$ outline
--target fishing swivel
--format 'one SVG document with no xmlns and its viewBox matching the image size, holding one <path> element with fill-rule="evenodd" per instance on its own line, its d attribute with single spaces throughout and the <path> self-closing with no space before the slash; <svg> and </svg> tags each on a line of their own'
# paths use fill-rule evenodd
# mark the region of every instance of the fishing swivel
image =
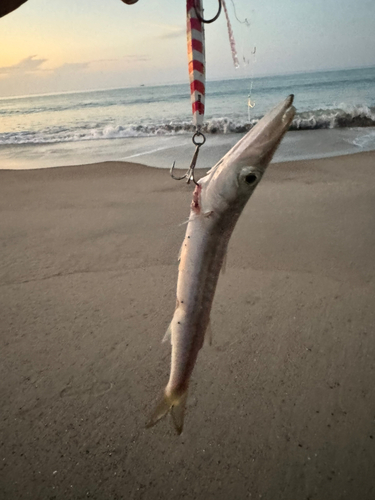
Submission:
<svg viewBox="0 0 375 500">
<path fill-rule="evenodd" d="M 194 171 L 196 164 L 200 148 L 205 142 L 206 138 L 202 132 L 196 131 L 192 138 L 193 143 L 196 147 L 195 152 L 192 159 L 191 163 L 187 171 L 184 176 L 178 177 L 174 177 L 173 173 L 175 166 L 175 161 L 170 170 L 170 174 L 173 179 L 178 180 L 187 179 L 187 184 L 189 184 L 192 180 L 196 186 L 198 184 L 194 177 Z"/>
</svg>

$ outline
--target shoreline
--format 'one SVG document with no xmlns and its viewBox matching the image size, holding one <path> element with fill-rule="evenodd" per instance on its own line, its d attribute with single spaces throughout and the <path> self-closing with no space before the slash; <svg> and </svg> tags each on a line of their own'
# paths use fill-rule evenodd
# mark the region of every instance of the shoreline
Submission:
<svg viewBox="0 0 375 500">
<path fill-rule="evenodd" d="M 163 168 L 172 164 L 176 160 L 177 168 L 187 168 L 194 150 L 191 140 L 191 135 L 182 134 L 171 136 L 140 137 L 121 139 L 108 139 L 50 144 L 22 145 L 4 145 L 0 150 L 0 170 L 20 170 L 46 168 L 56 168 L 62 166 L 76 165 L 79 157 L 82 164 L 110 161 L 124 161 L 141 163 L 154 168 Z M 354 154 L 375 150 L 375 127 L 352 129 L 328 129 L 304 131 L 291 131 L 287 133 L 273 160 L 274 163 L 335 157 L 350 154 Z M 206 145 L 201 150 L 197 169 L 207 164 L 207 168 L 215 165 L 244 134 L 230 134 L 216 135 L 207 135 Z"/>
<path fill-rule="evenodd" d="M 211 315 L 213 343 L 202 348 L 192 377 L 183 435 L 176 437 L 168 417 L 150 430 L 143 428 L 169 375 L 170 347 L 161 342 L 174 310 L 178 266 L 177 255 L 184 236 L 193 187 L 171 179 L 167 170 L 122 161 L 32 170 L 0 170 L 0 294 L 1 340 L 0 393 L 2 404 L 0 498 L 107 499 L 111 498 L 164 499 L 199 498 L 225 500 L 232 498 L 303 499 L 372 498 L 375 487 L 373 467 L 375 460 L 374 433 L 375 321 L 375 236 L 374 225 L 375 151 L 357 154 L 314 160 L 272 163 L 239 219 L 230 242 L 226 272 L 220 276 Z"/>
<path fill-rule="evenodd" d="M 164 177 L 164 180 L 171 181 L 170 172 L 170 168 L 165 168 L 155 167 L 142 163 L 128 161 L 104 160 L 104 161 L 89 163 L 78 163 L 74 165 L 66 165 L 50 167 L 15 169 L 0 168 L 0 179 L 3 175 L 6 182 L 8 175 L 11 179 L 13 174 L 22 176 L 22 173 L 30 179 L 34 176 L 28 174 L 36 173 L 43 176 L 44 172 L 46 178 L 53 178 L 56 174 L 48 174 L 52 172 L 56 173 L 58 170 L 61 175 L 56 175 L 56 178 L 63 177 L 69 173 L 76 173 L 80 170 L 80 175 L 99 175 L 107 173 L 122 173 L 138 179 L 140 173 L 148 173 L 150 177 L 155 173 L 155 179 Z M 334 166 L 341 161 L 347 164 L 351 162 L 356 163 L 357 159 L 369 163 L 375 162 L 375 151 L 363 151 L 319 158 L 315 158 L 288 160 L 279 162 L 272 160 L 262 180 L 262 185 L 271 176 L 273 177 L 277 170 L 291 170 L 295 169 L 302 172 L 304 168 L 314 167 L 322 165 L 323 168 Z M 195 168 L 199 173 L 199 178 L 204 176 L 211 167 L 207 168 Z M 185 182 L 176 182 L 170 185 L 176 187 L 179 185 L 185 184 Z M 181 174 L 185 169 L 176 168 L 177 172 L 181 169 Z"/>
</svg>

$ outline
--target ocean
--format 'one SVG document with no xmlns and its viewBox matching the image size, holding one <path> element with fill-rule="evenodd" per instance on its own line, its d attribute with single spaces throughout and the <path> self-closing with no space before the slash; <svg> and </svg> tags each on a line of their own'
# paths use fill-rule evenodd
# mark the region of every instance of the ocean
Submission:
<svg viewBox="0 0 375 500">
<path fill-rule="evenodd" d="M 191 140 L 192 130 L 189 84 L 160 85 L 129 88 L 6 98 L 0 98 L 0 168 L 30 168 L 51 167 L 109 160 L 122 160 L 138 162 L 157 167 L 169 167 L 172 160 L 177 159 L 177 167 L 187 167 L 194 150 Z M 325 157 L 375 149 L 375 68 L 355 69 L 207 82 L 204 132 L 207 136 L 207 142 L 201 149 L 201 160 L 198 166 L 209 167 L 216 161 L 273 106 L 290 94 L 294 93 L 297 112 L 291 128 L 292 132 L 287 135 L 274 160 L 281 161 Z M 248 106 L 249 96 L 252 107 Z"/>
</svg>

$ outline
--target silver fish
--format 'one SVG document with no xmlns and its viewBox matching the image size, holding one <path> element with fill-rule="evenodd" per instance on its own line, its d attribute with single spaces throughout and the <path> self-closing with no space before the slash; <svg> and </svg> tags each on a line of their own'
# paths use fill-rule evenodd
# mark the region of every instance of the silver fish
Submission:
<svg viewBox="0 0 375 500">
<path fill-rule="evenodd" d="M 209 324 L 210 313 L 219 274 L 225 258 L 229 240 L 238 219 L 248 200 L 261 179 L 278 146 L 294 118 L 293 94 L 266 115 L 199 181 L 194 191 L 189 220 L 184 241 L 181 250 L 177 288 L 176 310 L 166 335 L 170 334 L 172 347 L 170 378 L 160 401 L 151 417 L 147 427 L 153 426 L 170 411 L 177 434 L 182 433 L 187 393 L 190 379 Z"/>
</svg>

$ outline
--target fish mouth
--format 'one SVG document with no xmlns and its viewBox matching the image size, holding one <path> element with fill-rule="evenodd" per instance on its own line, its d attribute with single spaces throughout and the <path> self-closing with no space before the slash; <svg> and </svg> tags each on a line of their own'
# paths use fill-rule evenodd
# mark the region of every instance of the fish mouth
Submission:
<svg viewBox="0 0 375 500">
<path fill-rule="evenodd" d="M 293 105 L 294 95 L 290 94 L 286 99 L 274 108 L 261 119 L 254 128 L 254 132 L 259 125 L 260 133 L 263 129 L 263 134 L 266 129 L 268 134 L 276 134 L 281 133 L 285 128 L 287 131 L 295 115 L 296 110 Z"/>
<path fill-rule="evenodd" d="M 223 174 L 224 178 L 223 184 L 227 184 L 227 173 L 234 170 L 238 171 L 246 167 L 251 167 L 253 173 L 259 178 L 263 175 L 267 167 L 279 145 L 283 137 L 289 128 L 296 111 L 293 105 L 294 95 L 292 94 L 266 114 L 245 136 L 241 138 L 233 148 L 213 167 L 208 171 L 206 175 L 199 181 L 199 185 L 208 187 L 216 178 L 215 183 Z"/>
<path fill-rule="evenodd" d="M 260 134 L 271 135 L 276 134 L 286 127 L 289 127 L 294 117 L 296 111 L 293 105 L 294 95 L 290 94 L 287 98 L 276 106 L 263 117 L 250 131 L 252 137 L 257 136 Z"/>
<path fill-rule="evenodd" d="M 233 155 L 237 156 L 237 160 L 242 163 L 248 164 L 249 160 L 254 164 L 255 163 L 260 167 L 265 169 L 272 158 L 283 137 L 289 128 L 296 111 L 293 105 L 294 95 L 290 94 L 285 100 L 280 103 L 265 115 L 237 144 L 230 152 Z"/>
</svg>

